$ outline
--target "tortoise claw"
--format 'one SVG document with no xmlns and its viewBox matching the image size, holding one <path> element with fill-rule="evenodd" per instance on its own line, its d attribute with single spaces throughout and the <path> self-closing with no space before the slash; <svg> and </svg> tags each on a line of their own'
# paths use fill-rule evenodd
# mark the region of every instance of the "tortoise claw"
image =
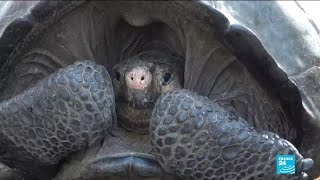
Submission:
<svg viewBox="0 0 320 180">
<path fill-rule="evenodd" d="M 314 164 L 312 159 L 308 158 L 304 158 L 297 162 L 297 165 L 296 172 L 305 172 L 311 170 Z"/>
</svg>

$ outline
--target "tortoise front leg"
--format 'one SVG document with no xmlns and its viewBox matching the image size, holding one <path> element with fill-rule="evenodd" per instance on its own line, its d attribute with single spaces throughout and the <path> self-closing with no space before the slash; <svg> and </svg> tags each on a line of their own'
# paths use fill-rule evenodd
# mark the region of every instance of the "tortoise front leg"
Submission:
<svg viewBox="0 0 320 180">
<path fill-rule="evenodd" d="M 285 140 L 280 138 L 276 134 L 269 132 L 258 132 L 254 129 L 250 127 L 246 121 L 226 111 L 218 105 L 207 98 L 184 90 L 179 90 L 167 94 L 161 97 L 157 102 L 152 116 L 151 129 L 153 151 L 161 165 L 168 172 L 173 173 L 183 178 L 200 179 L 276 179 L 280 178 L 276 173 L 276 155 L 281 154 L 291 154 L 296 156 L 296 175 L 287 176 L 294 179 L 307 176 L 303 172 L 312 168 L 313 162 L 311 159 L 304 159 L 292 144 Z"/>
<path fill-rule="evenodd" d="M 55 174 L 58 163 L 64 158 L 71 153 L 90 146 L 94 143 L 100 141 L 111 127 L 115 117 L 114 94 L 110 78 L 104 67 L 89 61 L 75 63 L 57 71 L 48 77 L 39 82 L 36 86 L 27 90 L 11 99 L 0 104 L 0 144 L 1 150 L 0 161 L 10 167 L 15 168 L 25 173 L 25 176 L 30 176 L 34 179 L 47 179 L 51 177 Z"/>
</svg>

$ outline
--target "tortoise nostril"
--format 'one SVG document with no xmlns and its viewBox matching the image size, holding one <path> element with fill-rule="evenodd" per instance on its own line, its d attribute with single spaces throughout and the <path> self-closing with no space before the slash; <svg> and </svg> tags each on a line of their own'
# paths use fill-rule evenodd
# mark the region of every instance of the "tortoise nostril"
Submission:
<svg viewBox="0 0 320 180">
<path fill-rule="evenodd" d="M 145 80 L 145 76 L 141 76 L 140 80 L 141 78 L 141 81 Z M 135 78 L 132 76 L 130 78 L 133 82 Z"/>
<path fill-rule="evenodd" d="M 135 68 L 134 68 L 130 71 L 125 74 L 125 77 L 128 88 L 139 89 L 144 89 L 150 85 L 152 79 L 152 75 L 149 70 L 142 67 L 137 67 Z"/>
</svg>

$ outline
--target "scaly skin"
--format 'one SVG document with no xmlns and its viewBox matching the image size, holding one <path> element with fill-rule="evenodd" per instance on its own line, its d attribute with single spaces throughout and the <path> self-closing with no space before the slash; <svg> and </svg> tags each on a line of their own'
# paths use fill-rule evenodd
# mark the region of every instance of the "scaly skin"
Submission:
<svg viewBox="0 0 320 180">
<path fill-rule="evenodd" d="M 16 96 L 12 99 L 1 103 L 0 114 L 2 119 L 0 144 L 4 153 L 0 157 L 0 161 L 9 166 L 20 170 L 32 179 L 48 179 L 54 176 L 59 162 L 72 153 L 88 147 L 103 138 L 115 122 L 115 103 L 113 89 L 110 78 L 105 68 L 92 62 L 87 61 L 76 63 L 59 70 L 40 82 L 34 87 Z M 251 128 L 246 121 L 225 110 L 205 97 L 183 90 L 177 90 L 160 97 L 155 105 L 150 126 L 153 151 L 164 170 L 184 178 L 199 179 L 231 178 L 244 179 L 262 179 L 279 178 L 275 173 L 275 155 L 280 154 L 295 154 L 297 161 L 297 173 L 291 179 L 299 179 L 305 174 L 301 173 L 311 168 L 312 160 L 303 158 L 295 148 L 287 141 L 270 132 L 258 132 Z M 115 89 L 124 91 L 120 81 Z M 165 73 L 161 71 L 159 75 L 153 76 L 161 79 Z M 179 78 L 167 83 L 180 83 Z M 141 93 L 138 98 L 144 99 L 145 94 Z M 154 86 L 158 87 L 157 81 L 152 80 Z M 172 91 L 165 89 L 162 93 Z M 139 118 L 139 115 L 132 118 Z M 144 66 L 148 62 L 143 62 Z M 123 98 L 131 98 L 127 96 Z"/>
<path fill-rule="evenodd" d="M 1 122 L 0 131 L 1 135 L 0 142 L 2 153 L 0 157 L 0 161 L 12 168 L 17 168 L 33 179 L 44 179 L 51 178 L 54 174 L 59 161 L 66 157 L 71 153 L 87 147 L 101 140 L 112 126 L 113 120 L 115 117 L 114 94 L 110 78 L 104 67 L 89 61 L 75 63 L 57 71 L 48 77 L 39 82 L 35 87 L 27 90 L 11 99 L 0 104 L 0 110 Z"/>
<path fill-rule="evenodd" d="M 292 179 L 299 179 L 306 176 L 303 172 L 311 168 L 313 163 L 311 159 L 304 159 L 292 144 L 273 133 L 269 132 L 258 132 L 248 125 L 245 120 L 228 112 L 212 101 L 207 98 L 185 90 L 179 90 L 166 94 L 158 99 L 153 112 L 150 128 L 152 141 L 153 150 L 162 167 L 168 172 L 175 174 L 183 178 L 188 178 L 201 180 L 210 179 L 278 179 L 281 177 L 276 174 L 275 166 L 276 154 L 292 154 L 296 156 L 296 174 L 291 176 L 286 175 Z"/>
</svg>

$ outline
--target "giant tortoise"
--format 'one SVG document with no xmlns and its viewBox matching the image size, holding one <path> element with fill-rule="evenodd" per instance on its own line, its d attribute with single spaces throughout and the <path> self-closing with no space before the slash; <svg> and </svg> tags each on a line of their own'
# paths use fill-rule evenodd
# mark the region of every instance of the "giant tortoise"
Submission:
<svg viewBox="0 0 320 180">
<path fill-rule="evenodd" d="M 310 158 L 302 156 L 297 149 L 307 152 L 311 146 L 305 145 L 305 141 L 312 145 L 309 127 L 312 127 L 311 114 L 303 105 L 299 89 L 288 77 L 285 71 L 277 66 L 277 61 L 264 48 L 256 36 L 247 28 L 237 25 L 231 25 L 222 13 L 198 1 L 186 2 L 178 1 L 41 1 L 26 16 L 14 20 L 5 30 L 0 40 L 1 68 L 0 140 L 1 148 L 0 162 L 14 170 L 26 179 L 112 179 L 123 178 L 204 179 L 302 179 L 308 177 L 306 173 L 312 168 L 313 162 Z M 295 173 L 290 175 L 278 175 L 275 170 L 276 155 L 295 155 L 296 161 Z M 298 86 L 302 87 L 304 81 Z"/>
</svg>

